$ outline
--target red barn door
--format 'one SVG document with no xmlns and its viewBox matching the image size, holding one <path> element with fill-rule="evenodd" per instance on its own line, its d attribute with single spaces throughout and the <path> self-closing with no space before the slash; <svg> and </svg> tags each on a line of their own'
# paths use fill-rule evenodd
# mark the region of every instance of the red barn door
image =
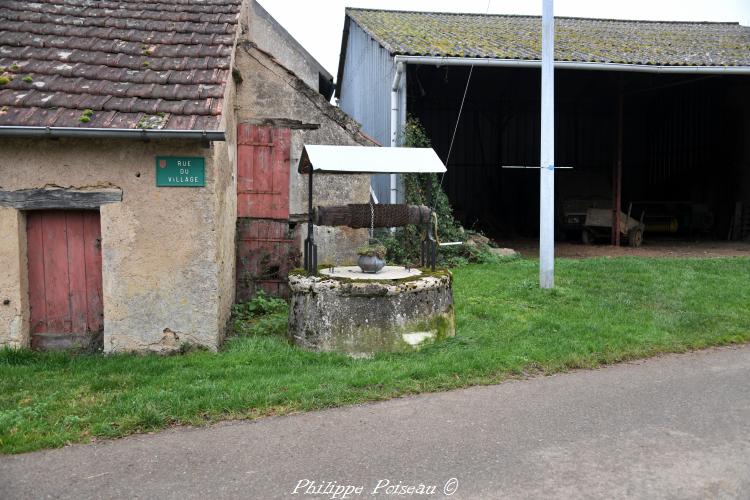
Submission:
<svg viewBox="0 0 750 500">
<path fill-rule="evenodd" d="M 27 238 L 29 291 L 32 347 L 36 349 L 47 349 L 77 347 L 99 347 L 103 327 L 103 319 L 100 216 L 98 211 L 69 210 L 42 210 L 27 212 Z"/>
</svg>

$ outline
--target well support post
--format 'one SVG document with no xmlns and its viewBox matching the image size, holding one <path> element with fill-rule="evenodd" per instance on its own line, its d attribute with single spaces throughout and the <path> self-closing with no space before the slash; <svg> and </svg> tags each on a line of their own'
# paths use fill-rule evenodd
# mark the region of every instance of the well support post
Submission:
<svg viewBox="0 0 750 500">
<path fill-rule="evenodd" d="M 425 234 L 425 238 L 422 242 L 421 247 L 421 261 L 422 267 L 430 267 L 433 272 L 436 268 L 437 250 L 437 239 L 434 232 L 435 230 L 433 222 L 434 214 L 434 209 L 433 176 L 428 174 L 427 201 L 428 206 L 431 207 L 427 222 Z"/>
<path fill-rule="evenodd" d="M 304 243 L 304 266 L 306 271 L 311 274 L 317 273 L 317 246 L 314 242 L 313 206 L 313 171 L 312 166 L 310 166 L 309 175 L 308 198 L 308 222 L 307 237 Z"/>
</svg>

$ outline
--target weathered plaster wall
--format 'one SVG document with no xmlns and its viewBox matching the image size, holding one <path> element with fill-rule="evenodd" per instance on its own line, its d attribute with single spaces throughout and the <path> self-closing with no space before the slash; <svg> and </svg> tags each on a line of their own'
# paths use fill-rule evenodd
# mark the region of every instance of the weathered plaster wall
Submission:
<svg viewBox="0 0 750 500">
<path fill-rule="evenodd" d="M 233 285 L 226 277 L 233 272 L 233 222 L 229 226 L 220 211 L 232 204 L 234 184 L 223 173 L 217 176 L 217 165 L 228 156 L 226 143 L 214 143 L 209 150 L 194 141 L 141 141 L 74 139 L 17 139 L 0 141 L 0 185 L 5 191 L 56 186 L 82 189 L 121 188 L 123 195 L 122 202 L 101 206 L 104 320 L 104 348 L 106 352 L 143 350 L 164 351 L 178 348 L 183 342 L 199 344 L 215 349 L 218 345 L 232 298 Z M 16 210 L 4 209 L 0 214 L 3 238 L 0 244 L 0 290 L 10 295 L 13 303 L 27 301 L 25 251 L 13 250 L 24 246 L 25 228 Z M 155 155 L 202 156 L 206 161 L 206 188 L 155 188 Z M 24 345 L 28 315 L 21 304 L 21 334 L 14 332 L 4 306 L 0 305 L 0 342 Z"/>
<path fill-rule="evenodd" d="M 234 122 L 230 119 L 226 123 L 226 143 L 219 147 L 212 148 L 214 152 L 213 159 L 217 174 L 215 185 L 215 208 L 217 216 L 215 229 L 217 241 L 217 261 L 219 276 L 219 284 L 218 288 L 219 300 L 217 304 L 218 310 L 218 328 L 222 338 L 228 322 L 235 296 L 235 259 L 236 243 L 235 239 L 236 223 L 236 160 L 236 135 Z"/>
<path fill-rule="evenodd" d="M 29 342 L 28 313 L 28 294 L 24 293 L 27 288 L 27 272 L 25 218 L 22 212 L 14 209 L 0 207 L 0 346 L 6 346 L 18 347 L 27 346 Z"/>
<path fill-rule="evenodd" d="M 295 75 L 277 62 L 273 56 L 258 49 L 249 39 L 242 40 L 237 50 L 235 66 L 242 76 L 244 82 L 238 87 L 237 102 L 237 119 L 242 122 L 292 127 L 292 146 L 290 166 L 290 212 L 292 220 L 303 221 L 307 219 L 307 176 L 298 174 L 297 167 L 304 144 L 374 145 L 373 141 L 362 134 L 357 123 L 339 109 L 332 105 Z M 327 175 L 314 178 L 315 205 L 327 205 L 351 203 L 367 203 L 369 199 L 369 175 Z M 367 231 L 362 229 L 334 228 L 316 228 L 318 239 L 319 262 L 344 263 L 353 263 L 356 257 L 353 250 L 367 241 Z M 300 224 L 297 229 L 306 234 L 306 226 Z"/>
</svg>

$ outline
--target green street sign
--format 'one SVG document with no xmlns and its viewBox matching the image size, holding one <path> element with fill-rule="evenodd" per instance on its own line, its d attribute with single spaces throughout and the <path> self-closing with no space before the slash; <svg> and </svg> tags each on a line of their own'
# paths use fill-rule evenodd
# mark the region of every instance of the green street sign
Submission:
<svg viewBox="0 0 750 500">
<path fill-rule="evenodd" d="M 186 157 L 156 156 L 156 186 L 161 187 L 201 187 L 205 186 L 205 162 L 203 157 Z"/>
</svg>

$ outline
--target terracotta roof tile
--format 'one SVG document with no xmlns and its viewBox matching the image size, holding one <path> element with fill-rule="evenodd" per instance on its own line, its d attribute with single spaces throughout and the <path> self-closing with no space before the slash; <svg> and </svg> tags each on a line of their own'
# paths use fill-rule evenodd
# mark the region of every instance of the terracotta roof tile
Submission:
<svg viewBox="0 0 750 500">
<path fill-rule="evenodd" d="M 0 125 L 131 128 L 159 123 L 162 128 L 216 130 L 219 126 L 241 0 L 100 0 L 38 0 L 34 2 L 4 0 L 0 7 Z M 86 108 L 95 111 L 87 120 L 81 119 Z"/>
<path fill-rule="evenodd" d="M 733 23 L 634 21 L 558 17 L 555 21 L 555 59 L 566 61 L 657 65 L 722 66 L 750 66 L 750 28 Z M 541 49 L 541 18 L 534 16 L 521 16 L 392 11 L 361 9 L 347 9 L 347 15 L 392 54 L 539 60 Z"/>
</svg>

